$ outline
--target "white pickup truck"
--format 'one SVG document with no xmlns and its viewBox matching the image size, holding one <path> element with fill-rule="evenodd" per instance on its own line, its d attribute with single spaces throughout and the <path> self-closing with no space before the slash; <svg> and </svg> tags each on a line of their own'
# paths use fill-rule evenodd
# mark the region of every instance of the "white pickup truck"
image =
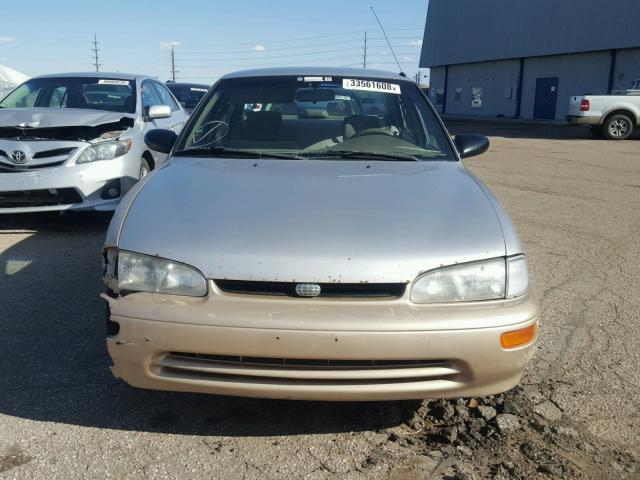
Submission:
<svg viewBox="0 0 640 480">
<path fill-rule="evenodd" d="M 569 123 L 582 124 L 588 125 L 595 136 L 602 137 L 612 140 L 626 140 L 640 124 L 640 79 L 633 82 L 631 90 L 613 91 L 611 95 L 588 95 L 571 97 L 568 116 Z"/>
</svg>

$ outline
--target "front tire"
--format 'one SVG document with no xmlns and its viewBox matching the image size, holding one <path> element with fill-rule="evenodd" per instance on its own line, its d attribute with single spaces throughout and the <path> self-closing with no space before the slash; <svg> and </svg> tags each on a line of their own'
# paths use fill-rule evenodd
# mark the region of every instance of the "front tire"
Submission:
<svg viewBox="0 0 640 480">
<path fill-rule="evenodd" d="M 634 128 L 634 122 L 630 117 L 624 114 L 615 114 L 605 120 L 603 132 L 606 139 L 613 140 L 624 140 L 629 138 L 633 132 Z"/>
<path fill-rule="evenodd" d="M 151 169 L 146 159 L 142 158 L 141 160 L 139 174 L 139 180 L 140 180 L 147 176 L 151 171 Z"/>
</svg>

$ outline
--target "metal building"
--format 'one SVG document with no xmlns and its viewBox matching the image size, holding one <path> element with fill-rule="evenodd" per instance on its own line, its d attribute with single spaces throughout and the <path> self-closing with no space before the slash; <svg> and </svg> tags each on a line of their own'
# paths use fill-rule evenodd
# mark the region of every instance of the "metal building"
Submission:
<svg viewBox="0 0 640 480">
<path fill-rule="evenodd" d="M 613 2 L 602 0 L 430 0 L 421 57 L 420 67 L 431 68 L 431 100 L 442 112 L 453 115 L 498 116 L 529 119 L 564 119 L 567 113 L 569 100 L 572 95 L 607 94 L 614 90 L 628 88 L 633 80 L 640 78 L 640 2 L 636 0 L 617 0 Z"/>
</svg>

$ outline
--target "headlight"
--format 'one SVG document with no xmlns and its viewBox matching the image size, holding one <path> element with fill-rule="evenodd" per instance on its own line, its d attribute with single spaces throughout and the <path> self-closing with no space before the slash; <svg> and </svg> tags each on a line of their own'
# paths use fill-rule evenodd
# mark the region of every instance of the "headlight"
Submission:
<svg viewBox="0 0 640 480">
<path fill-rule="evenodd" d="M 525 256 L 519 256 L 507 259 L 501 258 L 442 268 L 428 272 L 422 275 L 414 282 L 411 292 L 411 301 L 418 304 L 492 300 L 510 298 L 523 294 L 528 287 L 528 274 Z"/>
<path fill-rule="evenodd" d="M 118 287 L 121 291 L 158 293 L 199 297 L 206 296 L 207 292 L 207 286 L 205 278 L 198 270 L 183 264 L 156 257 L 121 251 L 118 256 Z"/>
<path fill-rule="evenodd" d="M 94 144 L 86 148 L 81 154 L 76 161 L 77 164 L 87 163 L 102 160 L 111 160 L 119 157 L 129 152 L 132 144 L 132 140 L 127 140 L 123 141 L 107 141 Z"/>
<path fill-rule="evenodd" d="M 529 285 L 528 268 L 526 257 L 522 256 L 515 257 L 507 258 L 507 292 L 506 297 L 511 298 L 519 296 L 523 294 L 527 290 Z"/>
</svg>

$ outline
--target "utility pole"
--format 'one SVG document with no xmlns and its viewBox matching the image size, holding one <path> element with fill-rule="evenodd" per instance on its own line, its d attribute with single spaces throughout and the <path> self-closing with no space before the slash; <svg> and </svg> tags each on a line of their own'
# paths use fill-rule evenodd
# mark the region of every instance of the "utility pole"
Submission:
<svg viewBox="0 0 640 480">
<path fill-rule="evenodd" d="M 367 32 L 365 29 L 364 36 L 364 41 L 363 60 L 363 68 L 366 69 L 367 65 Z"/>
<path fill-rule="evenodd" d="M 91 49 L 94 55 L 94 65 L 96 69 L 96 72 L 99 72 L 99 68 L 101 65 L 99 62 L 99 51 L 97 37 L 94 33 L 94 41 L 90 43 L 94 44 L 92 49 Z"/>
<path fill-rule="evenodd" d="M 176 73 L 178 73 L 178 71 L 176 71 L 175 64 L 175 45 L 171 44 L 171 69 L 172 81 L 175 82 L 176 80 Z"/>
</svg>

